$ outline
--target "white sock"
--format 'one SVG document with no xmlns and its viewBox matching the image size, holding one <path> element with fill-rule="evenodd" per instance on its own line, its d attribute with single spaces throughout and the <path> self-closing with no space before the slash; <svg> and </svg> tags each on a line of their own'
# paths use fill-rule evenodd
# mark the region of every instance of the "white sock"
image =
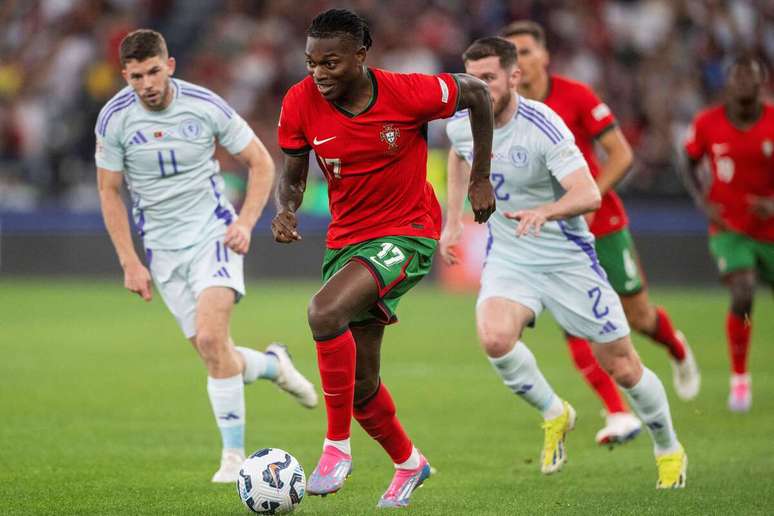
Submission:
<svg viewBox="0 0 774 516">
<path fill-rule="evenodd" d="M 662 382 L 652 371 L 643 366 L 643 373 L 639 382 L 630 389 L 622 388 L 626 394 L 634 411 L 646 425 L 654 443 L 654 450 L 657 455 L 678 451 L 679 446 L 673 426 L 667 397 Z"/>
<path fill-rule="evenodd" d="M 273 380 L 277 378 L 279 365 L 276 356 L 264 353 L 248 348 L 236 346 L 236 350 L 243 356 L 245 363 L 245 367 L 243 373 L 243 380 L 246 385 L 255 382 L 257 379 L 262 378 Z"/>
<path fill-rule="evenodd" d="M 548 419 L 561 415 L 563 408 L 561 401 L 556 395 L 538 368 L 535 358 L 524 342 L 519 341 L 509 353 L 497 358 L 488 357 L 490 361 L 508 388 L 542 413 Z M 559 413 L 555 414 L 558 403 Z"/>
<path fill-rule="evenodd" d="M 232 377 L 217 379 L 208 376 L 207 389 L 210 401 L 217 425 L 220 430 L 224 449 L 244 449 L 245 406 L 243 378 L 241 374 Z"/>
<path fill-rule="evenodd" d="M 326 438 L 323 444 L 323 449 L 327 446 L 331 446 L 346 454 L 351 456 L 351 452 L 350 439 L 348 438 L 344 440 L 330 440 Z"/>
<path fill-rule="evenodd" d="M 419 468 L 420 464 L 420 454 L 416 447 L 412 447 L 412 452 L 407 460 L 399 464 L 395 464 L 395 469 L 408 469 L 410 470 Z"/>
</svg>

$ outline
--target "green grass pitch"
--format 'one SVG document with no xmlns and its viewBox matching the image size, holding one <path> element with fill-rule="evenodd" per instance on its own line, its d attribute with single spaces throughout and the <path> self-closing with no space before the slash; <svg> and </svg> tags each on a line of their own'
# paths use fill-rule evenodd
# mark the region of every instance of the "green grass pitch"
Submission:
<svg viewBox="0 0 774 516">
<path fill-rule="evenodd" d="M 677 400 L 671 388 L 671 373 L 665 353 L 639 336 L 634 341 L 645 362 L 665 380 L 678 433 L 690 457 L 687 489 L 657 493 L 655 464 L 647 434 L 612 452 L 594 445 L 593 436 L 602 423 L 599 403 L 574 370 L 556 325 L 547 314 L 524 336 L 555 389 L 578 409 L 579 423 L 568 439 L 569 462 L 561 473 L 546 478 L 539 474 L 538 458 L 542 439 L 539 416 L 501 385 L 476 344 L 473 320 L 474 295 L 449 295 L 427 284 L 410 293 L 399 308 L 401 323 L 388 329 L 383 350 L 383 378 L 393 392 L 405 428 L 439 472 L 413 495 L 410 514 L 719 514 L 772 514 L 774 510 L 774 303 L 769 292 L 761 289 L 756 300 L 751 358 L 754 392 L 753 410 L 745 416 L 727 412 L 728 367 L 724 333 L 726 294 L 721 290 L 654 289 L 652 297 L 665 306 L 690 339 L 703 372 L 700 398 L 687 404 Z M 234 487 L 209 483 L 219 458 L 219 440 L 206 395 L 205 370 L 158 297 L 149 305 L 123 291 L 119 280 L 0 280 L 0 514 L 246 514 Z M 305 306 L 317 283 L 253 283 L 235 312 L 232 328 L 237 343 L 262 348 L 274 339 L 288 343 L 300 369 L 318 385 L 314 350 L 305 321 Z M 247 448 L 280 447 L 294 453 L 309 474 L 317 461 L 325 426 L 324 409 L 304 410 L 270 383 L 264 382 L 247 387 Z M 353 424 L 354 473 L 341 492 L 328 498 L 306 497 L 297 514 L 369 515 L 392 476 L 388 456 Z"/>
</svg>

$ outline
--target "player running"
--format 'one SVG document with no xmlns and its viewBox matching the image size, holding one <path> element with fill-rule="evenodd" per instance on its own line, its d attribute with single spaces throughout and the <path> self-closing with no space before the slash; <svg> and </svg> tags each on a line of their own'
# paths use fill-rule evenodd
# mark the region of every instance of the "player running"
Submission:
<svg viewBox="0 0 774 516">
<path fill-rule="evenodd" d="M 366 66 L 366 56 L 372 42 L 367 24 L 351 10 L 331 9 L 315 17 L 307 31 L 306 64 L 309 76 L 289 89 L 283 101 L 279 127 L 279 144 L 287 155 L 277 191 L 278 213 L 271 225 L 276 241 L 289 243 L 300 239 L 295 213 L 302 201 L 309 164 L 309 153 L 313 150 L 328 182 L 331 217 L 322 272 L 324 284 L 309 302 L 308 320 L 316 345 L 328 421 L 321 459 L 307 481 L 307 493 L 322 496 L 339 490 L 351 469 L 350 427 L 352 416 L 386 451 L 397 468 L 391 484 L 378 502 L 378 507 L 402 507 L 408 505 L 412 491 L 430 475 L 429 462 L 414 446 L 399 422 L 391 395 L 379 378 L 380 351 L 385 325 L 396 322 L 396 310 L 401 297 L 428 273 L 441 227 L 441 209 L 426 178 L 427 145 L 426 134 L 428 121 L 451 116 L 458 108 L 470 108 L 473 144 L 480 159 L 473 160 L 469 194 L 477 222 L 485 222 L 494 210 L 495 202 L 489 175 L 493 120 L 486 84 L 467 75 L 430 75 L 393 73 Z"/>
<path fill-rule="evenodd" d="M 757 270 L 762 280 L 774 288 L 774 105 L 762 99 L 762 87 L 766 80 L 766 70 L 759 60 L 747 56 L 736 59 L 728 70 L 725 102 L 698 114 L 685 144 L 690 164 L 685 182 L 695 201 L 709 219 L 709 246 L 720 273 L 731 294 L 731 306 L 726 318 L 726 332 L 731 364 L 730 391 L 728 401 L 729 409 L 735 412 L 748 412 L 752 402 L 751 378 L 747 366 L 752 321 L 751 317 Z M 712 181 L 705 188 L 699 177 L 700 161 L 706 157 L 710 164 Z"/>
<path fill-rule="evenodd" d="M 700 374 L 692 352 L 683 334 L 675 329 L 666 310 L 651 303 L 635 245 L 628 228 L 628 218 L 622 202 L 613 188 L 627 172 L 632 162 L 632 151 L 610 110 L 587 85 L 548 72 L 549 57 L 546 47 L 545 34 L 541 26 L 531 21 L 517 21 L 505 28 L 500 34 L 517 46 L 522 77 L 518 92 L 527 98 L 544 102 L 561 117 L 573 134 L 602 195 L 600 209 L 585 216 L 596 239 L 595 250 L 611 284 L 620 297 L 628 321 L 633 329 L 665 347 L 670 354 L 675 392 L 683 401 L 695 398 L 700 390 Z M 567 334 L 567 342 L 576 366 L 604 403 L 608 413 L 606 426 L 596 434 L 598 444 L 622 442 L 635 435 L 640 423 L 627 410 L 613 383 L 599 366 L 584 339 Z M 594 151 L 595 142 L 599 144 L 606 157 L 600 164 Z"/>
<path fill-rule="evenodd" d="M 545 435 L 540 469 L 545 475 L 558 471 L 566 461 L 565 437 L 574 426 L 576 415 L 572 406 L 557 396 L 538 368 L 534 356 L 521 340 L 523 328 L 533 323 L 545 306 L 566 332 L 590 340 L 597 359 L 628 395 L 632 406 L 652 434 L 658 471 L 657 488 L 679 488 L 685 485 L 687 457 L 674 432 L 666 394 L 659 378 L 642 364 L 629 339 L 629 329 L 620 300 L 608 282 L 594 252 L 594 238 L 581 215 L 599 208 L 600 194 L 573 136 L 559 116 L 544 104 L 524 98 L 515 93 L 520 79 L 516 47 L 505 39 L 497 37 L 477 40 L 463 54 L 466 71 L 489 85 L 495 119 L 491 177 L 497 200 L 497 210 L 490 220 L 487 253 L 476 310 L 478 335 L 483 349 L 506 386 L 543 414 Z M 452 146 L 449 157 L 449 203 L 446 225 L 461 226 L 465 184 L 474 152 L 467 113 L 461 112 L 446 127 Z M 444 241 L 440 251 L 449 262 L 453 257 Z"/>
<path fill-rule="evenodd" d="M 272 158 L 244 120 L 222 99 L 205 88 L 171 77 L 175 69 L 175 59 L 170 57 L 162 34 L 141 28 L 126 36 L 119 47 L 122 74 L 128 84 L 104 106 L 96 122 L 96 160 L 100 200 L 104 220 L 124 272 L 125 287 L 148 301 L 152 300 L 151 277 L 182 330 L 204 362 L 208 372 L 207 390 L 223 445 L 220 467 L 212 478 L 213 482 L 235 482 L 244 456 L 245 403 L 243 386 L 260 378 L 272 380 L 306 407 L 315 407 L 318 399 L 312 385 L 295 369 L 284 345 L 270 344 L 265 353 L 234 345 L 229 333 L 229 321 L 233 305 L 246 293 L 243 278 L 243 256 L 249 249 L 252 229 L 267 201 L 274 174 Z M 250 170 L 245 202 L 238 217 L 223 193 L 223 182 L 214 153 L 216 140 Z M 131 195 L 134 220 L 144 244 L 149 271 L 135 253 L 120 188 L 125 179 Z"/>
</svg>

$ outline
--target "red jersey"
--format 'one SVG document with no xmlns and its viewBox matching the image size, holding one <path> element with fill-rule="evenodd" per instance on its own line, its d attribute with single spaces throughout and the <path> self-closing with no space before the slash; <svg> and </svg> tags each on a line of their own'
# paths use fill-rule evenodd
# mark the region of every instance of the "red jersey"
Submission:
<svg viewBox="0 0 774 516">
<path fill-rule="evenodd" d="M 748 196 L 774 197 L 774 104 L 764 103 L 762 115 L 757 122 L 747 130 L 742 130 L 734 126 L 727 117 L 723 106 L 712 107 L 697 115 L 685 143 L 685 150 L 692 159 L 699 161 L 705 155 L 711 163 L 712 183 L 706 199 L 722 207 L 721 219 L 731 229 L 759 240 L 774 242 L 774 218 L 761 219 L 751 211 Z M 714 232 L 719 228 L 711 226 L 709 231 Z"/>
<path fill-rule="evenodd" d="M 549 92 L 543 102 L 553 109 L 564 121 L 574 136 L 576 144 L 587 162 L 593 177 L 597 177 L 600 169 L 594 150 L 594 140 L 616 126 L 616 121 L 607 105 L 601 101 L 589 87 L 584 84 L 556 75 L 549 77 Z M 600 207 L 595 214 L 590 229 L 595 236 L 600 237 L 625 228 L 629 222 L 620 197 L 611 189 L 602 198 Z"/>
<path fill-rule="evenodd" d="M 296 155 L 314 150 L 317 160 L 327 179 L 330 211 L 333 218 L 328 229 L 327 246 L 334 249 L 384 236 L 411 236 L 438 239 L 441 225 L 441 210 L 431 185 L 427 181 L 427 124 L 430 120 L 449 117 L 456 112 L 458 100 L 458 84 L 451 74 L 432 75 L 395 73 L 369 67 L 374 96 L 364 111 L 354 116 L 323 98 L 310 76 L 291 87 L 284 97 L 279 126 L 279 145 L 287 154 Z"/>
</svg>

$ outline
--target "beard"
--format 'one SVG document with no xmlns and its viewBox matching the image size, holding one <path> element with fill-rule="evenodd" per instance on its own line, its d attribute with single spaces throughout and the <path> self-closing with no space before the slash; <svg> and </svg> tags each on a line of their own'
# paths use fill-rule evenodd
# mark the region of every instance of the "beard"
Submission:
<svg viewBox="0 0 774 516">
<path fill-rule="evenodd" d="M 505 95 L 493 104 L 493 114 L 495 118 L 501 115 L 507 108 L 512 96 L 510 93 Z"/>
</svg>

